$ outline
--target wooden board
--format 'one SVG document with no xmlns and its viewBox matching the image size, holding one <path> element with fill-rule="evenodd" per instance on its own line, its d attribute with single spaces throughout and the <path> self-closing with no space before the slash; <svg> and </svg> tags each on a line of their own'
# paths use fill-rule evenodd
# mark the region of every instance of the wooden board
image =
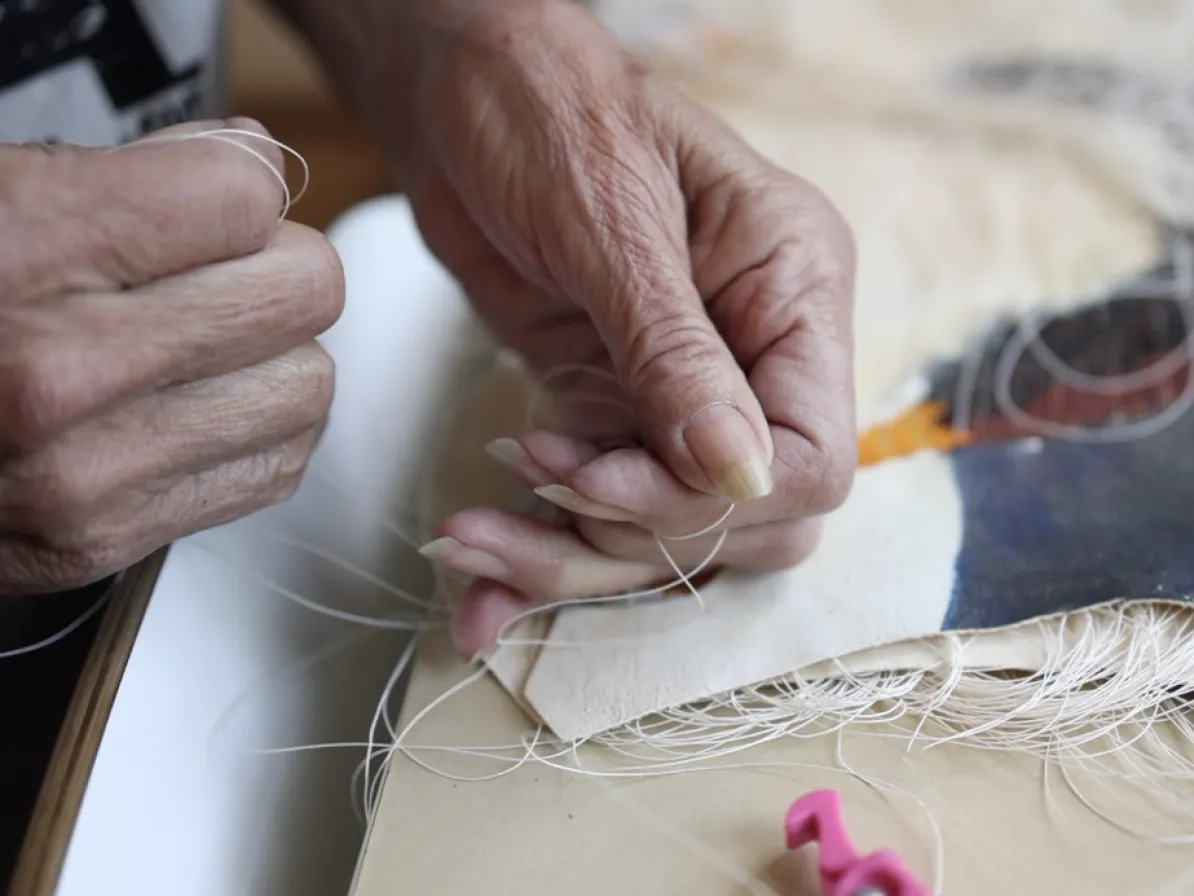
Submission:
<svg viewBox="0 0 1194 896">
<path fill-rule="evenodd" d="M 114 586 L 108 607 L 78 683 L 47 770 L 10 889 L 10 896 L 53 896 L 87 784 L 122 675 L 166 555 L 165 548 L 128 570 Z"/>
</svg>

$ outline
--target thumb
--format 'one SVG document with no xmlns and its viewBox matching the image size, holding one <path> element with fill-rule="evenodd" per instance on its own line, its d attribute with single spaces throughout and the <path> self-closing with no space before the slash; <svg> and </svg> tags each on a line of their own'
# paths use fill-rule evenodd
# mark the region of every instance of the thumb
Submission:
<svg viewBox="0 0 1194 896">
<path fill-rule="evenodd" d="M 602 337 L 633 408 L 646 445 L 688 486 L 740 503 L 762 497 L 773 491 L 771 468 L 773 448 L 766 418 L 745 374 L 711 320 L 692 281 L 687 259 L 662 232 L 659 239 L 644 239 L 648 234 L 627 232 L 597 244 L 606 247 L 594 261 L 596 277 L 587 281 L 606 285 L 600 294 L 582 302 Z M 627 257 L 622 247 L 633 247 L 633 258 Z"/>
</svg>

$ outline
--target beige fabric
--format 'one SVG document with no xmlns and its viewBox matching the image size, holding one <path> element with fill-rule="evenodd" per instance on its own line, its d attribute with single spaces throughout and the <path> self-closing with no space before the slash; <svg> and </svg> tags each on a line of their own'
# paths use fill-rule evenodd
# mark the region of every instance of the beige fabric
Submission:
<svg viewBox="0 0 1194 896">
<path fill-rule="evenodd" d="M 601 781 L 531 763 L 504 778 L 480 783 L 459 783 L 422 769 L 401 755 L 394 756 L 359 866 L 354 896 L 391 896 L 399 893 L 534 896 L 581 893 L 591 896 L 734 896 L 754 892 L 796 896 L 815 895 L 812 855 L 786 853 L 782 835 L 783 816 L 791 802 L 809 790 L 832 786 L 842 792 L 846 819 L 859 849 L 896 848 L 914 871 L 932 883 L 931 833 L 924 813 L 908 798 L 876 791 L 848 775 L 835 771 L 835 738 L 778 741 L 725 760 L 723 764 L 753 764 L 760 767 L 650 779 Z M 1078 804 L 1053 769 L 1046 798 L 1042 762 L 1027 756 L 953 747 L 906 751 L 905 741 L 851 733 L 844 739 L 843 756 L 853 769 L 915 793 L 933 812 L 945 838 L 945 893 L 954 896 L 1179 896 L 1194 892 L 1194 877 L 1178 878 L 1194 867 L 1194 848 L 1154 846 L 1118 831 Z M 517 743 L 529 723 L 496 682 L 485 678 L 433 711 L 410 736 L 410 745 L 486 745 Z M 1154 834 L 1187 832 L 1140 791 L 1079 776 L 1081 791 L 1120 822 Z M 408 719 L 467 672 L 439 636 L 427 639 L 416 668 L 403 714 Z M 498 763 L 422 752 L 418 758 L 456 775 L 479 776 L 500 771 Z M 583 766 L 598 769 L 609 755 L 595 747 L 580 752 Z M 722 870 L 728 865 L 740 879 L 760 876 L 771 889 L 747 889 Z"/>
</svg>

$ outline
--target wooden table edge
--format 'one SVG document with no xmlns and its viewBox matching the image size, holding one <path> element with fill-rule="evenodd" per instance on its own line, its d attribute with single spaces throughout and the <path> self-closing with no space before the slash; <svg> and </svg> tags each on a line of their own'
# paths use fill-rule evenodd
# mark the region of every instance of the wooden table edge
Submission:
<svg viewBox="0 0 1194 896">
<path fill-rule="evenodd" d="M 9 890 L 9 896 L 54 896 L 87 786 L 124 671 L 168 551 L 165 547 L 129 569 L 114 585 L 101 625 L 85 662 L 51 756 Z"/>
</svg>

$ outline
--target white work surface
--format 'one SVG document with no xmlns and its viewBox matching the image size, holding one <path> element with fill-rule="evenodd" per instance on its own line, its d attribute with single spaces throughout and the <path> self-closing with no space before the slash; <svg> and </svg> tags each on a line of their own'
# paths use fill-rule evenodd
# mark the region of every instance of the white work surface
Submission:
<svg viewBox="0 0 1194 896">
<path fill-rule="evenodd" d="M 107 725 L 68 853 L 58 892 L 62 896 L 319 896 L 347 892 L 363 831 L 349 803 L 350 778 L 364 750 L 342 749 L 264 756 L 253 749 L 364 739 L 379 695 L 404 643 L 403 634 L 366 629 L 301 608 L 261 582 L 270 579 L 324 605 L 372 617 L 399 612 L 395 598 L 322 558 L 278 542 L 279 533 L 302 538 L 424 597 L 431 584 L 425 562 L 378 524 L 378 513 L 389 517 L 414 536 L 415 494 L 437 424 L 468 359 L 478 354 L 465 304 L 446 275 L 423 248 L 404 199 L 386 197 L 354 209 L 333 227 L 331 237 L 344 258 L 348 288 L 347 312 L 323 342 L 338 362 L 338 386 L 331 424 L 311 468 L 316 471 L 289 503 L 173 547 L 144 619 Z M 305 662 L 321 645 L 358 638 L 319 663 Z M 348 489 L 332 488 L 326 477 L 348 484 Z"/>
</svg>

